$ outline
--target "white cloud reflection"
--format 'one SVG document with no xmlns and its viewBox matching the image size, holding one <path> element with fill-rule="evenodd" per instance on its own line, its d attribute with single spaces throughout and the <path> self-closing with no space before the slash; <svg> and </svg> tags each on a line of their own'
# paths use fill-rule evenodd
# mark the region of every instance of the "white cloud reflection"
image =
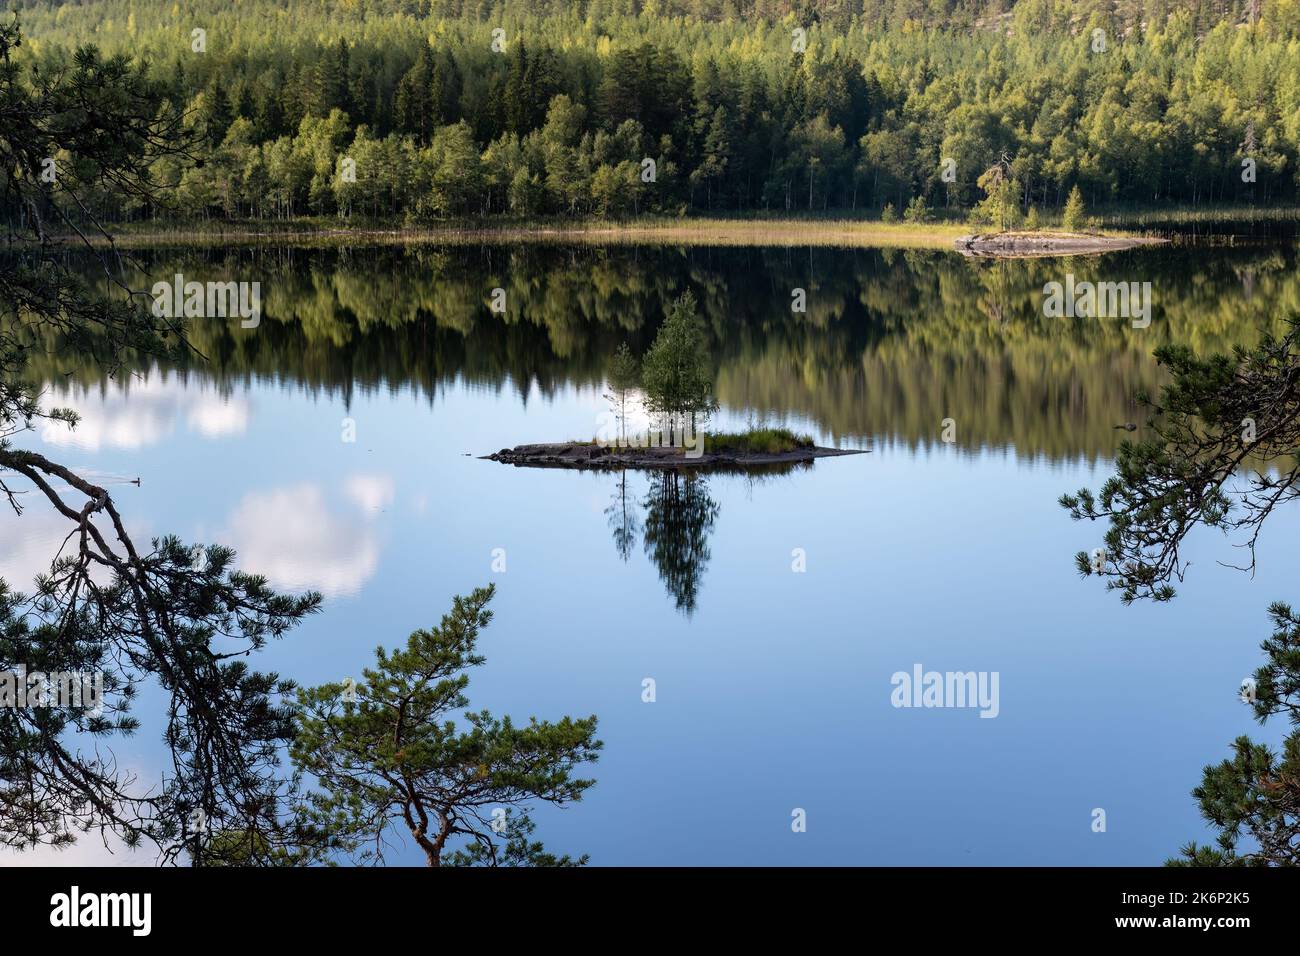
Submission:
<svg viewBox="0 0 1300 956">
<path fill-rule="evenodd" d="M 389 476 L 379 475 L 356 474 L 346 480 L 344 487 L 345 492 L 363 512 L 377 512 L 391 505 L 395 496 L 395 488 L 393 480 Z"/>
<path fill-rule="evenodd" d="M 238 554 L 238 564 L 241 569 L 266 576 L 273 585 L 284 590 L 316 590 L 329 597 L 356 595 L 377 570 L 380 547 L 375 529 L 363 521 L 331 512 L 324 492 L 317 484 L 303 483 L 293 486 L 251 493 L 243 498 L 232 514 L 228 539 Z M 391 500 L 391 486 L 385 492 L 382 485 L 362 483 L 368 494 L 387 494 Z M 352 490 L 345 488 L 349 495 L 357 500 Z"/>
<path fill-rule="evenodd" d="M 133 450 L 156 444 L 170 437 L 183 420 L 190 430 L 210 439 L 243 434 L 247 430 L 251 417 L 252 405 L 246 397 L 222 394 L 210 386 L 181 380 L 155 370 L 123 384 L 113 383 L 100 391 L 55 387 L 48 389 L 45 402 L 47 406 L 73 408 L 82 418 L 74 430 L 61 423 L 47 423 L 41 432 L 42 441 L 53 445 L 95 451 L 105 448 Z"/>
<path fill-rule="evenodd" d="M 10 509 L 0 514 L 0 539 L 4 544 L 0 551 L 0 579 L 5 580 L 11 590 L 31 594 L 33 579 L 39 574 L 48 572 L 56 552 L 72 528 L 71 523 L 47 507 L 44 498 L 34 501 L 33 494 L 24 496 L 25 503 L 31 505 L 22 516 L 17 516 Z"/>
<path fill-rule="evenodd" d="M 214 394 L 204 394 L 199 397 L 190 408 L 186 421 L 192 429 L 209 438 L 241 435 L 247 431 L 251 415 L 251 405 L 247 400 L 221 396 Z"/>
</svg>

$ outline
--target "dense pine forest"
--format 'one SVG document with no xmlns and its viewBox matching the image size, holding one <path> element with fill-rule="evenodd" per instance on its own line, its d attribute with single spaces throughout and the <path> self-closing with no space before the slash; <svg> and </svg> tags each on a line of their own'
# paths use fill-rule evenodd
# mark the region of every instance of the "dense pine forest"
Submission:
<svg viewBox="0 0 1300 956">
<path fill-rule="evenodd" d="M 135 202 L 108 189 L 90 197 L 86 213 L 108 221 L 333 218 L 414 224 L 485 217 L 623 217 L 641 214 L 846 214 L 924 219 L 935 208 L 963 217 L 1055 215 L 1076 186 L 1089 207 L 1161 208 L 1223 204 L 1293 205 L 1300 193 L 1300 0 L 989 0 L 781 0 L 613 0 L 474 3 L 452 0 L 255 0 L 24 2 L 16 10 L 25 37 L 15 67 L 54 71 L 83 44 L 143 59 L 201 140 L 194 161 L 156 170 L 174 201 L 167 207 Z"/>
</svg>

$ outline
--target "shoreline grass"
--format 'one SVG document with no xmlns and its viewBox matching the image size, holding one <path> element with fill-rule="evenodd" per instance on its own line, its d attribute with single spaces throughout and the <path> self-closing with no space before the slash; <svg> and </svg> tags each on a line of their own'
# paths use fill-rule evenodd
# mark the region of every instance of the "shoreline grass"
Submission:
<svg viewBox="0 0 1300 956">
<path fill-rule="evenodd" d="M 1191 207 L 1187 206 L 1155 207 L 1129 209 L 1103 206 L 1089 212 L 1090 218 L 1096 219 L 1106 228 L 1155 229 L 1159 227 L 1227 223 L 1277 223 L 1300 222 L 1300 207 L 1287 205 L 1279 206 L 1265 206 L 1226 204 L 1222 205 Z"/>
<path fill-rule="evenodd" d="M 370 220 L 342 222 L 331 217 L 301 217 L 286 221 L 223 221 L 200 223 L 128 222 L 107 227 L 113 241 L 121 247 L 292 244 L 307 245 L 461 245 L 486 243 L 541 244 L 823 247 L 862 248 L 953 249 L 954 239 L 995 229 L 955 218 L 947 210 L 937 210 L 935 221 L 920 223 L 835 215 L 775 216 L 768 214 L 726 217 L 644 217 L 620 220 L 461 221 L 423 226 L 405 226 Z M 1289 207 L 1226 207 L 1197 209 L 1100 209 L 1085 232 L 1111 238 L 1130 238 L 1167 232 L 1169 227 L 1225 222 L 1283 222 L 1300 220 L 1300 209 Z M 1060 225 L 1047 216 L 1035 232 L 1049 234 L 1060 232 Z M 94 232 L 87 234 L 94 245 L 105 245 L 108 241 Z M 58 237 L 70 243 L 81 241 L 75 234 Z"/>
<path fill-rule="evenodd" d="M 416 227 L 371 224 L 341 225 L 335 220 L 304 219 L 283 223 L 234 222 L 207 225 L 139 223 L 108 227 L 115 244 L 124 247 L 159 245 L 254 245 L 272 243 L 335 245 L 349 243 L 371 245 L 396 244 L 472 244 L 486 242 L 531 243 L 577 243 L 598 245 L 810 246 L 922 248 L 951 249 L 955 239 L 972 231 L 967 224 L 946 222 L 925 223 L 887 222 L 863 219 L 743 219 L 645 218 L 621 221 L 596 220 L 490 224 L 464 223 Z M 107 244 L 103 237 L 91 239 L 98 244 Z M 79 237 L 59 237 L 71 241 Z"/>
</svg>

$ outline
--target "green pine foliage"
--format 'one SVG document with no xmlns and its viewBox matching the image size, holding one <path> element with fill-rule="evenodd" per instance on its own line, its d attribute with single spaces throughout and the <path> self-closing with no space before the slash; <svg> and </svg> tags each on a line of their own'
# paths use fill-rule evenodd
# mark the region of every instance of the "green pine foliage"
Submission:
<svg viewBox="0 0 1300 956">
<path fill-rule="evenodd" d="M 187 546 L 172 535 L 138 541 L 111 490 L 14 439 L 41 422 L 73 427 L 76 414 L 46 407 L 31 361 L 54 354 L 94 364 L 109 375 L 129 361 L 168 362 L 183 350 L 183 329 L 135 305 L 125 284 L 97 291 L 70 267 L 67 248 L 50 234 L 69 225 L 49 203 L 53 190 L 75 199 L 104 179 L 148 203 L 160 199 L 150 169 L 202 148 L 202 130 L 184 131 L 181 114 L 167 106 L 167 90 L 129 58 L 83 49 L 58 73 L 33 76 L 15 62 L 27 41 L 9 21 L 0 24 L 0 206 L 26 212 L 10 223 L 0 267 L 0 505 L 22 517 L 28 510 L 67 522 L 67 537 L 27 592 L 0 587 L 0 717 L 0 846 L 67 846 L 85 832 L 119 839 L 129 847 L 152 845 L 164 861 L 202 865 L 312 859 L 328 849 L 329 838 L 303 825 L 293 809 L 297 783 L 278 772 L 280 756 L 293 731 L 293 714 L 282 704 L 293 682 L 253 667 L 252 655 L 319 608 L 320 596 L 276 593 L 264 578 L 239 571 L 230 548 Z M 45 673 L 95 673 L 102 684 L 98 706 L 30 708 L 9 699 L 18 667 Z M 112 754 L 113 743 L 149 725 L 132 714 L 137 693 L 150 686 L 166 701 L 152 727 L 168 748 L 166 777 L 140 781 Z M 89 248 L 83 254 L 108 276 L 117 257 Z M 46 159 L 57 159 L 54 180 L 40 177 Z M 222 90 L 213 91 L 220 112 L 230 108 Z M 200 813 L 204 830 L 187 826 Z"/>
<path fill-rule="evenodd" d="M 1151 413 L 1143 438 L 1121 442 L 1116 458 L 1116 473 L 1095 493 L 1086 487 L 1059 500 L 1075 520 L 1107 520 L 1102 561 L 1083 551 L 1076 554 L 1076 564 L 1084 576 L 1099 574 L 1126 604 L 1139 599 L 1170 601 L 1188 569 L 1184 543 L 1195 528 L 1204 527 L 1242 536 L 1243 558 L 1253 568 L 1258 531 L 1276 508 L 1300 497 L 1300 426 L 1295 383 L 1300 363 L 1300 315 L 1290 315 L 1280 335 L 1265 330 L 1254 347 L 1237 346 L 1231 354 L 1197 355 L 1189 345 L 1162 344 L 1154 353 L 1171 377 L 1156 400 L 1141 394 L 1138 401 Z"/>
<path fill-rule="evenodd" d="M 702 426 L 716 406 L 713 396 L 713 372 L 707 338 L 702 324 L 696 313 L 696 302 L 692 293 L 686 292 L 671 304 L 663 324 L 642 363 L 642 382 L 647 410 L 659 417 L 670 444 L 688 423 L 693 429 Z"/>
<path fill-rule="evenodd" d="M 932 218 L 932 214 L 923 197 L 917 194 L 909 203 L 904 212 L 903 217 L 905 221 L 917 223 L 924 223 L 928 221 Z"/>
<path fill-rule="evenodd" d="M 579 765 L 595 762 L 603 743 L 595 738 L 597 718 L 564 718 L 554 723 L 531 718 L 523 726 L 485 711 L 468 711 L 468 670 L 486 661 L 477 651 L 478 638 L 493 616 L 487 607 L 495 592 L 491 586 L 457 597 L 437 627 L 413 631 L 404 647 L 376 650 L 376 661 L 355 685 L 332 683 L 299 691 L 298 734 L 290 753 L 297 768 L 315 778 L 320 789 L 310 796 L 313 820 L 367 862 L 381 857 L 386 837 L 395 827 L 405 831 L 425 854 L 427 865 L 568 866 L 585 864 L 587 857 L 554 856 L 531 837 L 535 826 L 528 812 L 533 802 L 564 806 L 578 802 L 595 781 L 574 776 Z"/>
<path fill-rule="evenodd" d="M 1202 784 L 1192 792 L 1206 821 L 1219 832 L 1214 846 L 1199 845 L 1193 840 L 1181 849 L 1181 856 L 1167 861 L 1168 866 L 1300 866 L 1300 626 L 1300 615 L 1280 601 L 1268 609 L 1276 631 L 1262 646 L 1267 660 L 1243 686 L 1242 696 L 1262 724 L 1271 716 L 1286 715 L 1292 726 L 1279 753 L 1242 735 L 1233 742 L 1231 757 L 1204 769 Z"/>
<path fill-rule="evenodd" d="M 1019 189 L 1012 206 L 1060 209 L 1075 187 L 1090 205 L 1295 204 L 1300 164 L 1300 60 L 1292 50 L 1300 33 L 1300 4 L 1265 3 L 1251 24 L 1240 7 L 1172 0 L 1156 10 L 1132 4 L 1087 18 L 1068 4 L 1021 0 L 997 17 L 973 0 L 937 3 L 815 0 L 808 7 L 743 1 L 720 9 L 702 0 L 672 0 L 635 15 L 614 3 L 504 0 L 487 15 L 460 0 L 376 0 L 360 6 L 343 0 L 309 0 L 288 11 L 270 0 L 248 0 L 235 10 L 221 0 L 200 0 L 180 10 L 164 0 L 97 0 L 83 4 L 27 7 L 21 14 L 32 41 L 15 54 L 20 63 L 57 67 L 81 41 L 144 58 L 209 144 L 199 170 L 160 162 L 159 182 L 175 184 L 175 205 L 164 215 L 186 219 L 358 216 L 410 222 L 488 217 L 675 215 L 684 210 L 732 214 L 904 209 L 912 199 L 970 211 L 982 198 L 979 174 L 1004 155 Z M 101 219 L 120 221 L 164 216 L 159 204 L 106 188 L 84 198 Z M 192 52 L 189 31 L 198 22 L 209 31 L 206 53 Z M 1243 149 L 1257 162 L 1258 179 L 1247 184 L 1240 175 Z M 1111 36 L 1105 52 L 1092 51 L 1090 24 Z M 356 160 L 355 184 L 336 174 L 342 156 Z M 794 24 L 807 28 L 807 49 L 792 51 Z M 956 182 L 941 179 L 945 157 L 955 162 Z M 492 28 L 505 30 L 504 46 L 493 50 Z"/>
<path fill-rule="evenodd" d="M 626 428 L 629 406 L 641 382 L 641 369 L 639 360 L 632 352 L 628 344 L 624 342 L 620 346 L 611 363 L 607 378 L 609 390 L 605 397 L 610 404 L 619 425 L 621 439 L 626 440 Z"/>
<path fill-rule="evenodd" d="M 1231 354 L 1196 355 L 1187 345 L 1161 345 L 1154 353 L 1171 378 L 1156 400 L 1140 398 L 1150 413 L 1146 437 L 1121 442 L 1115 472 L 1096 493 L 1086 488 L 1060 499 L 1074 519 L 1108 520 L 1101 550 L 1076 554 L 1076 565 L 1083 576 L 1101 575 L 1125 604 L 1141 599 L 1171 601 L 1189 566 L 1184 550 L 1188 536 L 1199 526 L 1242 536 L 1240 563 L 1253 570 L 1259 532 L 1276 508 L 1300 497 L 1300 421 L 1295 384 L 1300 363 L 1300 316 L 1291 315 L 1282 334 L 1263 333 L 1253 347 L 1238 346 Z M 1244 736 L 1234 741 L 1230 758 L 1205 768 L 1201 785 L 1192 791 L 1206 820 L 1218 831 L 1215 847 L 1188 843 L 1170 866 L 1297 865 L 1300 859 L 1300 619 L 1288 605 L 1276 603 L 1268 609 L 1276 631 L 1262 646 L 1267 660 L 1241 691 L 1261 722 L 1283 713 L 1294 725 L 1279 753 Z"/>
<path fill-rule="evenodd" d="M 1065 231 L 1074 232 L 1084 227 L 1084 205 L 1082 195 L 1077 185 L 1071 189 L 1063 214 L 1062 227 Z"/>
</svg>

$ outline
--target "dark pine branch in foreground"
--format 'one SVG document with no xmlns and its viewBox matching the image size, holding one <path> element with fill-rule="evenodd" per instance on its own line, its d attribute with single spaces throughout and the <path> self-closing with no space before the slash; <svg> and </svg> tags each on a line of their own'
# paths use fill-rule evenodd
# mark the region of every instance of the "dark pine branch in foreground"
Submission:
<svg viewBox="0 0 1300 956">
<path fill-rule="evenodd" d="M 1243 735 L 1233 742 L 1231 757 L 1204 769 L 1202 784 L 1193 791 L 1204 818 L 1218 833 L 1214 846 L 1198 845 L 1194 840 L 1182 848 L 1180 857 L 1167 861 L 1170 866 L 1300 866 L 1300 617 L 1287 604 L 1275 603 L 1269 610 L 1276 632 L 1262 644 L 1267 660 L 1243 686 L 1243 696 L 1261 723 L 1278 714 L 1285 715 L 1293 727 L 1277 753 Z"/>
<path fill-rule="evenodd" d="M 1151 413 L 1149 438 L 1122 441 L 1117 455 L 1116 472 L 1096 494 L 1085 488 L 1060 500 L 1076 520 L 1107 520 L 1103 554 L 1081 552 L 1075 557 L 1081 574 L 1105 576 L 1108 588 L 1118 590 L 1125 604 L 1140 598 L 1168 601 L 1189 567 L 1183 552 L 1187 537 L 1198 527 L 1214 528 L 1241 538 L 1237 543 L 1246 557 L 1233 565 L 1253 570 L 1256 544 L 1267 517 L 1280 505 L 1300 497 L 1300 318 L 1292 317 L 1283 335 L 1264 334 L 1255 348 L 1238 347 L 1233 354 L 1199 358 L 1186 346 L 1164 345 L 1154 353 L 1173 378 L 1156 401 L 1139 397 Z"/>
<path fill-rule="evenodd" d="M 1235 535 L 1247 559 L 1237 567 L 1253 570 L 1256 544 L 1267 519 L 1279 506 L 1300 496 L 1300 318 L 1291 316 L 1280 335 L 1263 334 L 1256 346 L 1200 359 L 1186 346 L 1162 345 L 1155 354 L 1172 376 L 1157 400 L 1140 398 L 1150 412 L 1150 438 L 1120 443 L 1115 473 L 1096 494 L 1085 488 L 1060 500 L 1076 520 L 1108 520 L 1103 551 L 1075 556 L 1081 574 L 1103 576 L 1126 604 L 1138 599 L 1171 600 L 1189 565 L 1184 555 L 1187 537 L 1200 526 Z M 1204 768 L 1202 783 L 1192 792 L 1206 821 L 1218 832 L 1214 846 L 1189 842 L 1170 866 L 1295 865 L 1300 862 L 1300 619 L 1289 605 L 1278 602 L 1268 609 L 1276 631 L 1262 646 L 1267 660 L 1241 690 L 1260 722 L 1282 713 L 1293 725 L 1278 753 L 1244 735 L 1234 740 L 1230 758 Z"/>
<path fill-rule="evenodd" d="M 169 536 L 138 547 L 112 494 L 71 469 L 14 443 L 41 418 L 75 427 L 74 413 L 43 407 L 39 383 L 26 377 L 32 359 L 53 355 L 78 356 L 110 372 L 143 355 L 156 360 L 186 347 L 183 327 L 155 318 L 123 278 L 122 260 L 81 199 L 85 191 L 108 191 L 149 203 L 163 202 L 155 170 L 161 161 L 188 162 L 193 144 L 162 85 L 146 66 L 86 47 L 53 68 L 18 63 L 21 34 L 12 22 L 0 26 L 0 204 L 8 211 L 0 260 L 0 501 L 18 521 L 31 507 L 46 507 L 66 521 L 67 536 L 28 596 L 0 581 L 0 670 L 102 673 L 102 707 L 5 708 L 0 714 L 0 843 L 10 846 L 67 845 L 86 832 L 133 847 L 152 842 L 166 861 L 258 863 L 306 859 L 330 842 L 304 824 L 295 806 L 296 781 L 278 769 L 284 746 L 294 731 L 288 680 L 251 669 L 246 658 L 318 608 L 318 595 L 279 596 L 261 578 L 236 571 L 229 548 L 187 546 Z M 107 744 L 141 727 L 129 711 L 139 686 L 155 683 L 168 698 L 162 733 L 171 761 L 159 780 L 141 781 L 119 765 Z M 57 232 L 71 233 L 112 290 L 94 294 L 70 266 Z M 41 175 L 58 156 L 53 179 Z"/>
</svg>

